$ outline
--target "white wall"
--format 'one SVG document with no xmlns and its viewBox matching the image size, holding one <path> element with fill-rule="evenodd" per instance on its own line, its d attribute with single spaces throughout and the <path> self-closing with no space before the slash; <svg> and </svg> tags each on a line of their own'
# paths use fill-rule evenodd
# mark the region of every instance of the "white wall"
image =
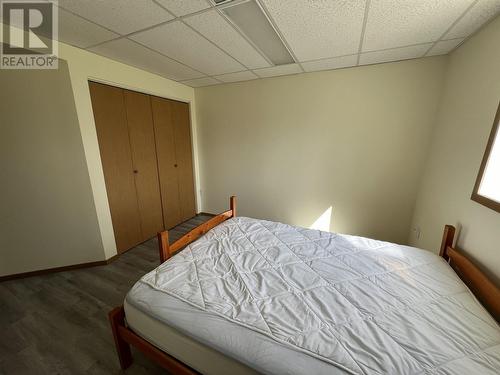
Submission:
<svg viewBox="0 0 500 375">
<path fill-rule="evenodd" d="M 423 165 L 442 89 L 446 57 L 437 57 L 402 62 L 282 77 L 196 89 L 199 147 L 203 209 L 209 212 L 221 211 L 227 207 L 229 194 L 239 195 L 239 214 L 280 221 L 308 227 L 331 206 L 332 210 L 330 229 L 337 232 L 350 233 L 398 242 L 406 242 Z"/>
<path fill-rule="evenodd" d="M 100 56 L 65 44 L 59 43 L 59 55 L 68 62 L 70 76 L 88 168 L 106 259 L 116 254 L 116 247 L 107 196 L 96 131 L 88 85 L 88 80 L 94 80 L 129 89 L 190 103 L 192 116 L 192 133 L 194 156 L 195 180 L 195 186 L 198 187 L 198 165 L 196 123 L 194 89 L 187 86 L 156 75 Z"/>
<path fill-rule="evenodd" d="M 413 220 L 413 227 L 421 227 L 421 236 L 418 240 L 411 232 L 409 241 L 416 246 L 437 251 L 441 240 L 442 231 L 444 224 L 453 224 L 462 227 L 457 244 L 470 254 L 486 270 L 500 282 L 500 214 L 473 201 L 470 198 L 500 99 L 500 17 L 486 27 L 451 54 L 446 73 L 445 89 L 436 123 L 432 144 L 426 164 Z"/>
</svg>

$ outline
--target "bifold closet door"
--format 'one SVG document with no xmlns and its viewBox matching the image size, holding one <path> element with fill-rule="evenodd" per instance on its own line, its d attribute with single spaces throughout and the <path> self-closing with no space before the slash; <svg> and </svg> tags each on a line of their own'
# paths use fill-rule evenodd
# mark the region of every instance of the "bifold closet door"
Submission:
<svg viewBox="0 0 500 375">
<path fill-rule="evenodd" d="M 170 100 L 157 97 L 151 97 L 151 101 L 155 134 L 158 165 L 160 180 L 161 195 L 165 227 L 168 230 L 181 222 L 181 218 L 179 194 L 179 183 L 176 170 L 177 166 L 174 141 L 174 132 L 172 118 L 172 106 Z"/>
<path fill-rule="evenodd" d="M 122 252 L 140 243 L 142 238 L 138 203 L 136 197 L 136 190 L 133 172 L 133 165 L 130 144 L 129 134 L 127 126 L 124 98 L 122 89 L 92 82 L 89 82 L 90 91 L 96 127 L 108 198 L 118 252 Z"/>
<path fill-rule="evenodd" d="M 194 187 L 189 111 L 189 104 L 157 97 L 151 97 L 155 132 L 158 165 L 165 227 L 170 228 L 196 215 L 195 214 Z"/>
<path fill-rule="evenodd" d="M 123 90 L 124 96 L 133 166 L 133 170 L 137 195 L 137 199 L 143 240 L 151 238 L 164 228 L 156 154 L 155 138 L 153 124 L 150 96 L 148 95 L 128 90 Z"/>
<path fill-rule="evenodd" d="M 173 121 L 174 127 L 174 141 L 176 153 L 177 169 L 179 184 L 180 207 L 181 221 L 187 220 L 196 215 L 193 168 L 192 149 L 190 122 L 189 104 L 183 102 L 173 101 L 172 106 Z"/>
</svg>

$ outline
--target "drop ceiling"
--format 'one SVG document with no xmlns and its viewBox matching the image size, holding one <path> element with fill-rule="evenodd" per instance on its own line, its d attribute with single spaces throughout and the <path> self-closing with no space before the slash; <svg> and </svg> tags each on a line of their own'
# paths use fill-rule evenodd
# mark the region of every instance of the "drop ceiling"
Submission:
<svg viewBox="0 0 500 375">
<path fill-rule="evenodd" d="M 273 65 L 272 60 L 259 49 L 256 43 L 229 18 L 223 7 L 244 2 L 249 0 L 229 0 L 218 6 L 213 0 L 59 0 L 60 27 L 59 36 L 60 41 L 195 87 L 300 73 L 334 69 L 446 54 L 453 50 L 483 25 L 500 13 L 500 0 L 250 0 L 257 3 L 294 61 L 285 65 Z"/>
</svg>

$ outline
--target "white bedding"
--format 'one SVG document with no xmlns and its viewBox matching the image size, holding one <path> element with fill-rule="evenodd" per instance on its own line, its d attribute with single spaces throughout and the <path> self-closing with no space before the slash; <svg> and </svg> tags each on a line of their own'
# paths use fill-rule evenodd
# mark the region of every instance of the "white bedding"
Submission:
<svg viewBox="0 0 500 375">
<path fill-rule="evenodd" d="M 179 299 L 203 312 L 209 313 L 263 335 L 318 360 L 330 364 L 332 369 L 355 374 L 500 374 L 500 329 L 442 258 L 423 250 L 357 237 L 341 235 L 294 227 L 278 223 L 240 217 L 224 222 L 140 280 L 131 293 L 144 284 L 162 293 Z M 161 311 L 135 301 L 135 306 L 161 318 Z M 196 332 L 190 332 L 196 338 Z"/>
</svg>

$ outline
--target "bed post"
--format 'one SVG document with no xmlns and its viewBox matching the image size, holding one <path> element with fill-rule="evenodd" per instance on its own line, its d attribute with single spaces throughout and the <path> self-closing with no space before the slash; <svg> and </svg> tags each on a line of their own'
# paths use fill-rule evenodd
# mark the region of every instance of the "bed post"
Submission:
<svg viewBox="0 0 500 375">
<path fill-rule="evenodd" d="M 124 321 L 125 315 L 123 306 L 120 306 L 113 309 L 109 314 L 109 319 L 112 329 L 115 345 L 119 359 L 120 365 L 123 370 L 127 369 L 131 365 L 133 361 L 130 346 L 125 340 L 123 340 L 119 333 L 119 327 L 124 326 L 125 322 Z"/>
<path fill-rule="evenodd" d="M 158 232 L 159 252 L 160 258 L 161 263 L 165 262 L 166 260 L 170 258 L 170 249 L 168 231 L 161 231 L 163 232 Z"/>
<path fill-rule="evenodd" d="M 236 217 L 236 196 L 231 196 L 230 199 L 230 209 L 232 212 L 232 217 Z"/>
<path fill-rule="evenodd" d="M 451 225 L 445 225 L 444 231 L 439 254 L 442 257 L 448 262 L 449 258 L 447 251 L 448 247 L 452 247 L 453 245 L 454 238 L 455 232 L 455 227 Z"/>
</svg>

